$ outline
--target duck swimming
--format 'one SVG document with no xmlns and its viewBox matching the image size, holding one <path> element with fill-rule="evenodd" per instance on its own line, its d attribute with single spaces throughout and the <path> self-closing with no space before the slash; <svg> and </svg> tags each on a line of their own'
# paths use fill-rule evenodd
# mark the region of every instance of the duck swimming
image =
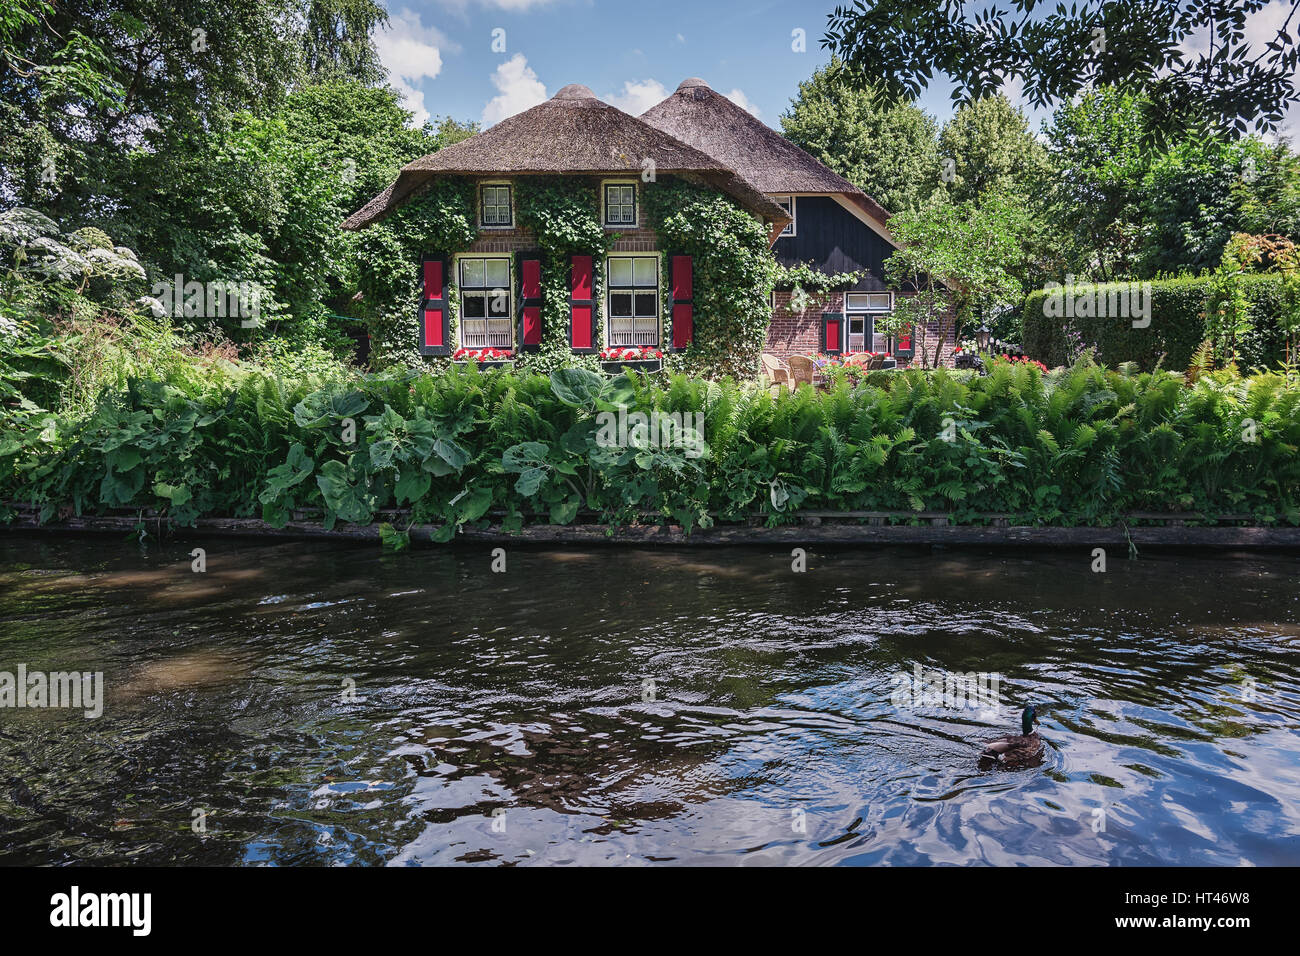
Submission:
<svg viewBox="0 0 1300 956">
<path fill-rule="evenodd" d="M 1033 728 L 1039 721 L 1034 707 L 1030 704 L 1022 713 L 1022 734 L 1005 736 L 987 742 L 979 760 L 980 769 L 1001 769 L 1012 770 L 1038 766 L 1042 761 L 1044 744 L 1039 734 Z"/>
</svg>

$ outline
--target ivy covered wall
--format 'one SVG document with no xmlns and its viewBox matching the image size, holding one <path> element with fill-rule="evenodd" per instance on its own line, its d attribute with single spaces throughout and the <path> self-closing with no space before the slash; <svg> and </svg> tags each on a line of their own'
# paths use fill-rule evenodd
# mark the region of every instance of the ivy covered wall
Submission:
<svg viewBox="0 0 1300 956">
<path fill-rule="evenodd" d="M 660 267 L 661 346 L 667 366 L 700 376 L 752 375 L 771 319 L 770 294 L 779 271 L 768 247 L 767 229 L 757 219 L 718 191 L 670 177 L 639 186 L 644 225 L 656 232 Z M 375 366 L 442 367 L 449 361 L 419 356 L 420 258 L 432 252 L 450 257 L 470 249 L 478 238 L 475 182 L 469 178 L 441 177 L 382 222 L 362 232 L 360 247 L 361 289 L 371 332 L 372 362 Z M 597 348 L 605 346 L 605 271 L 602 265 L 622 233 L 604 228 L 601 220 L 600 179 L 596 177 L 524 176 L 514 178 L 516 225 L 530 233 L 542 255 L 543 339 L 538 351 L 515 350 L 516 368 L 546 372 L 562 366 L 597 367 L 598 355 L 575 355 L 569 348 L 570 259 L 573 255 L 592 255 Z M 668 351 L 672 339 L 668 255 L 691 255 L 694 269 L 694 342 L 681 354 Z M 448 281 L 452 342 L 456 342 L 457 298 L 454 269 Z"/>
</svg>

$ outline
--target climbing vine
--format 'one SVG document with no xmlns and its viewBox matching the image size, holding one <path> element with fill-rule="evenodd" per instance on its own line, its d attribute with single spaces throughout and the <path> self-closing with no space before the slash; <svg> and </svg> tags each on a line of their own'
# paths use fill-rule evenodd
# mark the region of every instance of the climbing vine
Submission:
<svg viewBox="0 0 1300 956">
<path fill-rule="evenodd" d="M 476 239 L 474 182 L 466 178 L 438 178 L 419 196 L 400 207 L 386 219 L 362 232 L 359 244 L 359 284 L 370 328 L 373 364 L 377 366 L 400 365 L 418 367 L 424 364 L 417 348 L 420 334 L 418 313 L 421 300 L 420 262 L 423 255 L 435 252 L 448 257 L 469 247 Z M 457 295 L 452 287 L 449 304 L 453 337 L 455 333 Z M 454 275 L 448 283 L 454 287 Z"/>
<path fill-rule="evenodd" d="M 526 177 L 519 182 L 516 193 L 519 224 L 532 231 L 542 252 L 542 342 L 539 350 L 532 352 L 517 351 L 516 368 L 548 372 L 560 367 L 579 365 L 595 369 L 598 362 L 597 355 L 576 355 L 569 349 L 570 311 L 571 255 L 593 255 L 593 295 L 596 305 L 596 348 L 603 346 L 604 270 L 599 265 L 618 237 L 604 230 L 601 219 L 598 183 L 590 179 L 567 177 Z"/>
<path fill-rule="evenodd" d="M 764 344 L 771 316 L 770 299 L 777 272 L 763 224 L 729 199 L 707 188 L 676 179 L 662 181 L 643 189 L 643 207 L 664 251 L 693 256 L 694 282 L 694 341 L 689 349 L 668 359 L 670 366 L 690 374 L 712 377 L 728 374 L 747 377 L 752 375 Z M 670 322 L 665 322 L 665 340 L 671 341 Z"/>
<path fill-rule="evenodd" d="M 832 274 L 819 273 L 810 263 L 801 263 L 791 266 L 778 266 L 774 288 L 791 289 L 790 310 L 795 313 L 802 313 L 816 300 L 823 299 L 833 292 L 850 289 L 870 273 L 868 269 Z"/>
</svg>

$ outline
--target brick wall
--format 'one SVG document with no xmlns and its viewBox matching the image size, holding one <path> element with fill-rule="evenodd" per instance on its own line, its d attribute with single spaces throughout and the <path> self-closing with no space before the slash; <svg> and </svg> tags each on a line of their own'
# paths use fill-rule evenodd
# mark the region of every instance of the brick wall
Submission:
<svg viewBox="0 0 1300 956">
<path fill-rule="evenodd" d="M 766 350 L 782 357 L 797 354 L 815 353 L 821 349 L 821 325 L 823 312 L 843 312 L 844 294 L 836 292 L 822 297 L 810 297 L 808 306 L 801 312 L 794 311 L 790 306 L 791 295 L 790 291 L 776 291 L 775 306 L 767 337 Z M 941 323 L 947 329 L 942 364 L 952 368 L 952 314 L 947 314 L 938 321 L 926 324 L 914 343 L 914 356 L 913 360 L 900 360 L 900 365 L 921 364 L 920 349 L 925 348 L 932 354 Z M 874 344 L 865 351 L 889 351 L 888 340 L 882 335 L 876 335 Z"/>
<path fill-rule="evenodd" d="M 534 250 L 538 248 L 537 240 L 530 229 L 523 227 L 512 229 L 481 229 L 478 238 L 466 251 L 472 253 L 496 253 Z M 613 252 L 658 252 L 657 235 L 654 230 L 645 228 L 606 230 L 616 236 Z"/>
<path fill-rule="evenodd" d="M 533 250 L 537 248 L 537 241 L 532 231 L 522 226 L 512 229 L 488 229 L 480 230 L 479 237 L 466 252 L 475 253 L 501 253 Z"/>
</svg>

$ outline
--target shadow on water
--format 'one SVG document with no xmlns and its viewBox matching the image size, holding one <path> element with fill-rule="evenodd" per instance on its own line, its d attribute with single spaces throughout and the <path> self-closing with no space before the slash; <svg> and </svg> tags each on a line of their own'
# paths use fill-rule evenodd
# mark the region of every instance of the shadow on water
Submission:
<svg viewBox="0 0 1300 956">
<path fill-rule="evenodd" d="M 1095 575 L 1085 554 L 884 550 L 810 553 L 808 573 L 792 574 L 789 554 L 763 551 L 509 551 L 507 573 L 491 574 L 489 548 L 390 553 L 329 544 L 208 542 L 206 574 L 190 571 L 189 542 L 137 548 L 114 540 L 0 537 L 0 671 L 103 671 L 104 713 L 94 720 L 70 709 L 0 709 L 0 863 L 410 864 L 431 863 L 1166 864 L 1300 864 L 1300 593 L 1295 556 L 1168 554 L 1114 562 Z M 897 688 L 916 670 L 1000 675 L 1000 709 L 899 705 Z M 984 740 L 1016 731 L 1024 702 L 1038 705 L 1047 747 L 1041 768 L 981 773 L 976 762 Z"/>
</svg>

